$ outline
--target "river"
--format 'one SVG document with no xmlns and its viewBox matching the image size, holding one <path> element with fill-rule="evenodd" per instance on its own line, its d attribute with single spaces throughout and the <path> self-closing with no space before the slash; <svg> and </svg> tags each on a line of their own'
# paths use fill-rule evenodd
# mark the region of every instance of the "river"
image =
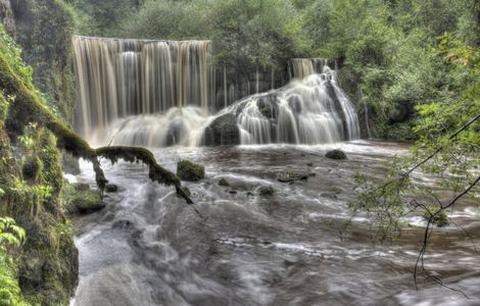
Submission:
<svg viewBox="0 0 480 306">
<path fill-rule="evenodd" d="M 354 218 L 348 206 L 358 192 L 354 180 L 356 172 L 382 179 L 388 170 L 387 158 L 407 154 L 407 146 L 395 143 L 367 141 L 356 141 L 332 145 L 301 146 L 287 145 L 212 147 L 176 147 L 153 149 L 159 163 L 174 171 L 178 160 L 188 159 L 206 166 L 206 179 L 196 183 L 183 183 L 191 190 L 196 210 L 177 197 L 174 189 L 149 182 L 145 166 L 121 162 L 113 166 L 105 161 L 104 166 L 107 177 L 121 188 L 119 192 L 106 195 L 107 208 L 100 212 L 76 220 L 77 234 L 75 241 L 80 253 L 80 282 L 72 305 L 84 306 L 91 305 L 139 306 L 152 305 L 392 305 L 480 305 L 480 258 L 476 249 L 479 238 L 478 208 L 471 202 L 463 202 L 448 214 L 453 225 L 435 230 L 426 260 L 426 266 L 442 277 L 446 285 L 463 292 L 453 291 L 431 283 L 420 283 L 420 290 L 415 290 L 412 274 L 425 223 L 420 217 L 411 216 L 405 219 L 401 237 L 391 242 L 380 244 L 373 238 L 375 232 L 368 217 L 359 213 Z M 285 170 L 310 174 L 308 180 L 288 184 L 279 182 L 276 177 Z M 323 156 L 330 148 L 341 148 L 349 155 L 346 161 L 329 160 Z M 82 163 L 82 172 L 75 180 L 94 184 L 90 164 Z M 260 196 L 258 186 L 272 186 L 276 192 L 271 196 Z M 221 186 L 217 183 L 224 177 L 231 186 Z"/>
</svg>

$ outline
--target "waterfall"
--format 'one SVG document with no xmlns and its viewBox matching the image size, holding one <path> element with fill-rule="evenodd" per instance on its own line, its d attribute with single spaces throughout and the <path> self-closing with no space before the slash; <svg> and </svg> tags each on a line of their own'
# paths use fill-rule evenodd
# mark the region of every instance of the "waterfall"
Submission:
<svg viewBox="0 0 480 306">
<path fill-rule="evenodd" d="M 344 92 L 338 85 L 335 71 L 324 65 L 320 74 L 314 72 L 310 75 L 310 66 L 302 64 L 295 68 L 297 73 L 305 77 L 301 80 L 296 79 L 284 87 L 264 94 L 254 95 L 229 108 L 224 112 L 237 114 L 237 121 L 240 131 L 241 144 L 291 143 L 298 144 L 314 144 L 329 143 L 360 138 L 360 130 L 356 111 Z"/>
<path fill-rule="evenodd" d="M 196 105 L 208 113 L 209 99 L 209 67 L 208 63 L 209 41 L 162 41 L 118 39 L 83 37 L 73 37 L 75 69 L 79 100 L 79 109 L 78 124 L 83 134 L 88 135 L 98 128 L 105 128 L 113 121 L 130 115 L 143 114 L 153 114 L 166 111 L 173 107 L 181 107 L 189 105 Z"/>
<path fill-rule="evenodd" d="M 224 63 L 218 70 L 209 61 L 209 41 L 164 41 L 82 37 L 78 36 L 73 39 L 78 96 L 77 126 L 92 144 L 117 144 L 147 146 L 167 146 L 177 144 L 190 146 L 202 144 L 207 129 L 212 130 L 212 126 L 219 122 L 230 125 L 213 132 L 214 138 L 228 130 L 230 134 L 221 143 L 241 144 L 291 143 L 296 144 L 317 144 L 356 139 L 360 136 L 357 114 L 352 104 L 337 82 L 335 66 L 326 59 L 304 59 L 298 58 L 290 60 L 288 67 L 291 83 L 275 90 L 275 84 L 282 84 L 285 75 L 280 72 L 277 77 L 275 69 L 257 68 L 250 77 L 229 78 L 231 72 Z M 218 108 L 224 108 L 218 114 L 210 115 Z M 228 120 L 216 120 L 229 113 Z M 210 139 L 209 144 L 216 143 Z"/>
</svg>

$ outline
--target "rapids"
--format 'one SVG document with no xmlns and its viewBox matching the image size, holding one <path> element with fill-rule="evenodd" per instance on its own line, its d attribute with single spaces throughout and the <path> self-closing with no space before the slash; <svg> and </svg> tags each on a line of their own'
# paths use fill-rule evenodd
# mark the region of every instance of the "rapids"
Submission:
<svg viewBox="0 0 480 306">
<path fill-rule="evenodd" d="M 201 216 L 176 195 L 174 189 L 149 182 L 144 166 L 120 162 L 114 166 L 104 163 L 107 177 L 121 188 L 118 193 L 108 194 L 106 210 L 77 220 L 79 229 L 75 241 L 80 253 L 80 283 L 71 305 L 85 306 L 96 305 L 134 306 L 156 305 L 371 305 L 478 305 L 480 301 L 480 262 L 475 243 L 479 237 L 478 209 L 466 201 L 448 213 L 455 225 L 435 230 L 425 265 L 441 275 L 447 285 L 462 291 L 471 298 L 467 300 L 462 294 L 431 284 L 421 284 L 419 292 L 415 290 L 412 273 L 424 224 L 420 218 L 407 218 L 401 239 L 386 245 L 376 245 L 370 238 L 375 234 L 369 226 L 370 220 L 363 215 L 353 216 L 347 205 L 356 195 L 354 176 L 358 171 L 380 179 L 388 170 L 383 161 L 393 156 L 406 154 L 407 147 L 392 143 L 358 141 L 333 145 L 305 146 L 281 145 L 222 147 L 174 147 L 154 149 L 158 162 L 175 171 L 176 161 L 186 158 L 205 165 L 207 177 L 198 183 L 184 183 L 191 191 Z M 284 185 L 275 178 L 282 171 L 297 171 L 316 174 L 306 180 Z M 350 158 L 340 162 L 323 158 L 324 153 L 331 148 L 342 148 Z M 82 163 L 82 173 L 73 179 L 93 184 L 90 164 Z M 271 186 L 276 190 L 272 198 L 258 195 L 258 186 Z M 222 177 L 230 183 L 229 187 L 217 185 Z M 464 231 L 470 232 L 470 238 L 466 238 Z"/>
</svg>

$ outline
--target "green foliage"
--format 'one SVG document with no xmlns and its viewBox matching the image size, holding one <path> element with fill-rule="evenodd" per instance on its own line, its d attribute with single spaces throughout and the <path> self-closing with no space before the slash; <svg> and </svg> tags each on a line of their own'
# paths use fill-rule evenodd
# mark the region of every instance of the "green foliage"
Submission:
<svg viewBox="0 0 480 306">
<path fill-rule="evenodd" d="M 212 31 L 211 40 L 213 38 L 216 57 L 219 62 L 226 63 L 241 72 L 249 68 L 251 72 L 255 66 L 268 67 L 281 66 L 278 64 L 286 64 L 286 60 L 301 53 L 305 46 L 302 32 L 300 15 L 290 1 L 284 0 L 267 0 L 259 1 L 247 0 L 243 1 L 233 0 L 213 1 L 209 8 L 209 19 L 212 25 Z"/>
<path fill-rule="evenodd" d="M 24 63 L 21 57 L 21 49 L 17 45 L 13 39 L 5 31 L 4 27 L 0 23 L 0 51 L 2 55 L 6 61 L 12 68 L 15 72 L 17 76 L 26 82 L 32 82 L 32 68 Z"/>
<path fill-rule="evenodd" d="M 12 218 L 2 217 L 0 220 L 0 305 L 16 305 L 14 306 L 28 305 L 23 299 L 17 276 L 17 260 L 15 260 L 11 251 L 16 247 L 20 247 L 26 238 L 26 234 L 23 228 L 19 227 Z"/>
<path fill-rule="evenodd" d="M 114 36 L 118 35 L 122 23 L 132 18 L 133 14 L 144 1 L 142 0 L 104 0 L 100 1 L 94 0 L 65 0 L 73 15 L 76 21 L 76 28 L 78 32 L 84 35 L 101 36 Z M 153 1 L 147 1 L 146 4 L 147 4 Z M 172 5 L 176 2 L 172 1 Z"/>
<path fill-rule="evenodd" d="M 215 58 L 217 62 L 224 63 L 233 68 L 240 74 L 246 74 L 255 70 L 257 66 L 285 68 L 287 59 L 302 52 L 306 48 L 307 44 L 304 39 L 301 16 L 299 12 L 289 0 L 265 0 L 259 1 L 247 0 L 243 1 L 235 0 L 209 0 L 187 1 L 156 0 L 158 1 L 148 1 L 133 15 L 123 22 L 121 36 L 179 40 L 192 39 L 212 39 Z"/>
<path fill-rule="evenodd" d="M 449 222 L 448 217 L 445 211 L 438 207 L 434 206 L 429 206 L 431 207 L 425 207 L 425 211 L 423 216 L 424 220 L 429 221 L 427 220 L 432 220 L 431 222 L 439 227 L 449 226 Z"/>
<path fill-rule="evenodd" d="M 0 249 L 6 251 L 7 246 L 19 246 L 25 240 L 26 236 L 25 230 L 15 224 L 17 223 L 11 218 L 5 217 L 0 219 Z"/>
<path fill-rule="evenodd" d="M 207 39 L 209 36 L 210 28 L 206 14 L 207 1 L 179 1 L 164 0 L 160 1 L 147 1 L 135 15 L 127 19 L 122 21 L 122 31 L 121 35 L 127 37 L 137 37 L 157 39 L 175 40 L 198 39 Z"/>
<path fill-rule="evenodd" d="M 448 223 L 446 210 L 456 204 L 459 199 L 478 196 L 479 189 L 480 153 L 480 50 L 468 46 L 453 36 L 448 34 L 441 37 L 437 47 L 433 51 L 442 62 L 443 67 L 450 77 L 449 81 L 443 90 L 447 92 L 438 101 L 417 105 L 418 118 L 413 129 L 418 138 L 412 149 L 412 157 L 394 161 L 391 166 L 392 170 L 385 183 L 371 182 L 367 180 L 359 181 L 359 185 L 364 188 L 354 208 L 365 210 L 373 215 L 380 230 L 387 236 L 398 230 L 401 217 L 413 213 L 420 215 L 430 223 L 445 227 Z M 437 188 L 416 183 L 410 178 L 418 176 L 418 170 L 423 176 L 428 175 L 435 180 Z M 447 91 L 452 91 L 454 95 Z"/>
</svg>

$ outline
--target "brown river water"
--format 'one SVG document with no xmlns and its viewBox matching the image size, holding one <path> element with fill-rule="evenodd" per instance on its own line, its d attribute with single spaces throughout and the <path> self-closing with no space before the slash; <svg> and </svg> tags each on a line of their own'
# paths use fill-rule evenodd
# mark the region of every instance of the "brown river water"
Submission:
<svg viewBox="0 0 480 306">
<path fill-rule="evenodd" d="M 174 189 L 149 182 L 145 166 L 120 162 L 113 166 L 105 162 L 106 176 L 120 187 L 120 192 L 106 196 L 107 208 L 100 212 L 77 220 L 78 230 L 76 244 L 80 252 L 80 283 L 71 305 L 136 305 L 299 305 L 480 305 L 480 257 L 477 251 L 480 233 L 479 210 L 474 200 L 461 203 L 448 213 L 453 225 L 435 229 L 424 265 L 441 277 L 445 284 L 461 293 L 421 280 L 416 291 L 412 273 L 421 242 L 425 222 L 419 217 L 412 216 L 405 219 L 405 226 L 400 237 L 392 242 L 379 245 L 372 237 L 375 233 L 367 216 L 360 214 L 353 217 L 348 205 L 358 193 L 354 180 L 356 172 L 379 178 L 384 177 L 388 169 L 386 162 L 390 157 L 407 154 L 407 146 L 395 143 L 358 141 L 334 145 L 310 146 L 275 145 L 202 148 L 198 147 L 173 147 L 153 150 L 159 162 L 174 172 L 178 160 L 189 159 L 206 166 L 206 179 L 196 183 L 184 183 L 190 189 L 198 213 L 175 195 Z M 279 182 L 276 177 L 283 171 L 314 173 L 308 180 L 288 184 Z M 325 151 L 341 147 L 348 155 L 348 161 L 335 161 L 324 158 Z M 91 166 L 85 162 L 82 166 L 82 174 L 72 179 L 93 184 Z M 259 196 L 258 186 L 272 186 L 275 191 L 273 196 Z M 218 181 L 224 177 L 231 186 L 219 186 Z M 420 183 L 433 184 L 425 177 Z"/>
</svg>

